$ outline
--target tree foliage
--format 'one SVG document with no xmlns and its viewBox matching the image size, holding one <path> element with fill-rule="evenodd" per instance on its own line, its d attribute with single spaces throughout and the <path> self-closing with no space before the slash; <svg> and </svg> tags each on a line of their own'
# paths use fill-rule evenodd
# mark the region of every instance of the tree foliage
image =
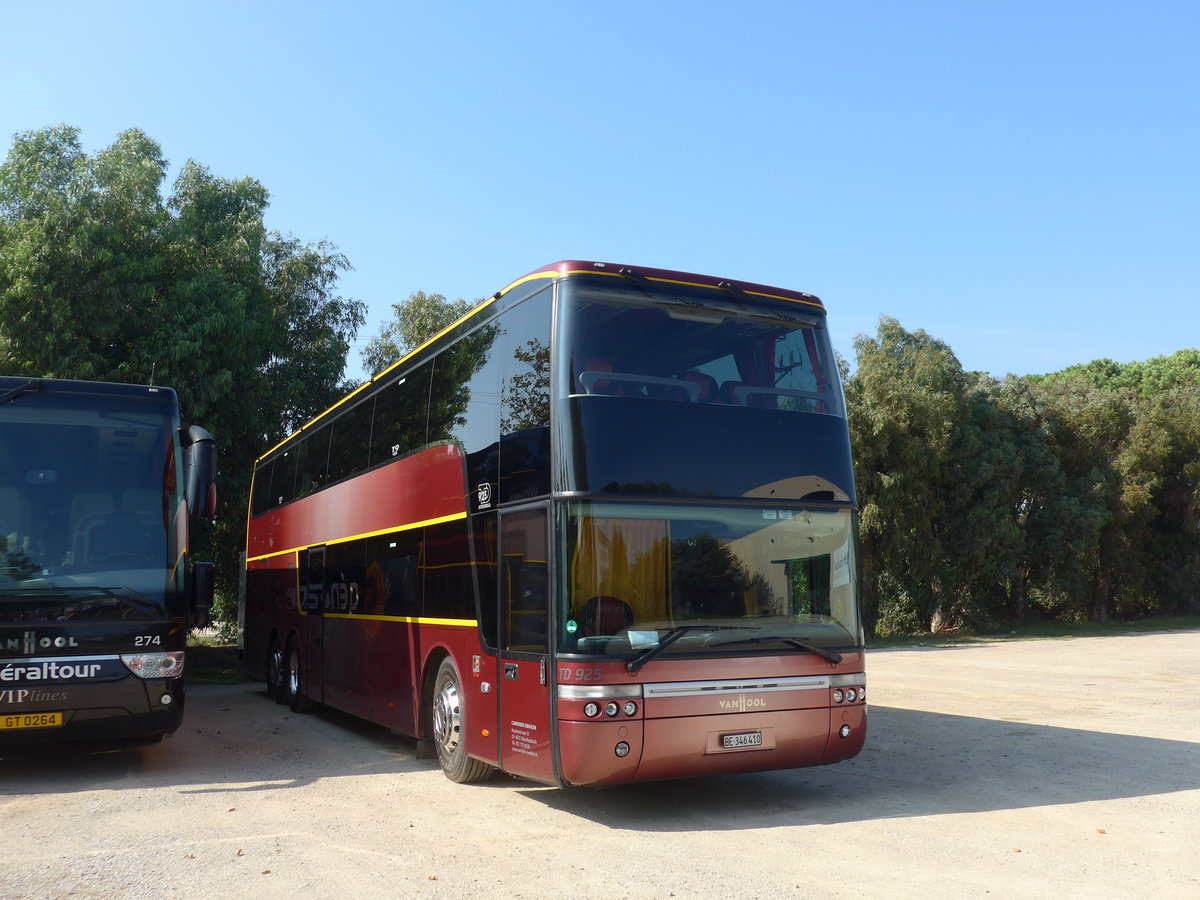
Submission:
<svg viewBox="0 0 1200 900">
<path fill-rule="evenodd" d="M 1135 618 L 1150 613 L 1200 613 L 1200 352 L 1189 350 L 1140 363 L 1118 364 L 1104 359 L 1045 376 L 998 380 L 976 373 L 964 373 L 950 349 L 923 332 L 909 332 L 885 316 L 875 338 L 857 338 L 857 371 L 844 373 L 860 500 L 865 596 L 869 622 L 880 632 L 1021 624 L 1028 615 L 1077 621 Z"/>
<path fill-rule="evenodd" d="M 408 353 L 433 337 L 464 315 L 475 305 L 460 299 L 449 301 L 442 294 L 426 294 L 422 291 L 413 291 L 406 301 L 392 304 L 393 317 L 382 325 L 379 333 L 369 341 L 361 353 L 363 368 L 375 376 Z"/>
<path fill-rule="evenodd" d="M 111 146 L 91 156 L 82 150 L 78 130 L 66 125 L 18 134 L 0 170 L 0 370 L 9 373 L 167 385 L 176 388 L 185 420 L 210 429 L 220 452 L 220 507 L 212 550 L 218 562 L 218 589 L 228 598 L 236 581 L 251 463 L 259 453 L 341 396 L 345 354 L 364 317 L 364 305 L 337 295 L 337 276 L 349 266 L 345 258 L 327 243 L 311 245 L 266 229 L 263 218 L 269 200 L 267 190 L 255 179 L 223 180 L 192 160 L 183 165 L 168 197 L 162 195 L 168 164 L 157 143 L 137 129 L 122 132 Z"/>
</svg>

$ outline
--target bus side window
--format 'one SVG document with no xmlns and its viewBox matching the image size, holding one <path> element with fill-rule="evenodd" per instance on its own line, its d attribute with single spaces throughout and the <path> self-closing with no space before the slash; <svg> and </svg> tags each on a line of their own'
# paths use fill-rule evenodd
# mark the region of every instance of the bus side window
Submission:
<svg viewBox="0 0 1200 900">
<path fill-rule="evenodd" d="M 548 645 L 547 621 L 548 599 L 548 556 L 546 510 L 539 508 L 504 515 L 501 519 L 501 609 L 504 650 L 545 653 Z"/>
<path fill-rule="evenodd" d="M 329 484 L 360 473 L 367 468 L 375 398 L 368 398 L 340 416 L 333 422 L 327 476 Z"/>
<path fill-rule="evenodd" d="M 376 465 L 420 449 L 426 444 L 430 378 L 433 366 L 431 361 L 406 374 L 392 378 L 392 382 L 376 396 L 371 442 L 370 465 Z"/>
<path fill-rule="evenodd" d="M 328 451 L 331 428 L 323 425 L 296 446 L 296 469 L 294 498 L 298 499 L 321 489 L 326 483 L 326 471 L 328 459 Z"/>
</svg>

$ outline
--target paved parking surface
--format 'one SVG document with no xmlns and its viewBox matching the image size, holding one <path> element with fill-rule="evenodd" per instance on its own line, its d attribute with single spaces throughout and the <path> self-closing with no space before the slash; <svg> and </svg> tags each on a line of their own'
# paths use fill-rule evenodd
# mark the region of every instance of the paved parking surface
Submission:
<svg viewBox="0 0 1200 900">
<path fill-rule="evenodd" d="M 1200 897 L 1200 632 L 881 651 L 869 655 L 870 735 L 865 753 L 851 762 L 825 768 L 565 792 L 501 777 L 481 786 L 452 785 L 431 761 L 415 759 L 414 744 L 338 714 L 295 715 L 269 702 L 257 684 L 190 689 L 184 728 L 161 746 L 107 753 L 59 753 L 0 758 L 0 898 L 459 897 L 711 898 L 716 897 Z"/>
</svg>

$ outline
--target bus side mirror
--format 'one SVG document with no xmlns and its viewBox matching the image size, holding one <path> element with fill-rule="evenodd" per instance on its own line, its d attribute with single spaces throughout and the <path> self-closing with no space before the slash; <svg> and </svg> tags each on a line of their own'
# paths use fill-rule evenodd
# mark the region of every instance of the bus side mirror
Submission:
<svg viewBox="0 0 1200 900">
<path fill-rule="evenodd" d="M 206 627 L 211 621 L 211 611 L 214 595 L 214 562 L 194 562 L 192 569 L 192 591 L 191 602 L 189 611 L 190 625 L 191 629 Z"/>
<path fill-rule="evenodd" d="M 215 446 L 212 436 L 204 429 L 198 426 L 190 426 L 184 434 L 184 462 L 185 496 L 189 511 L 196 517 L 210 519 L 216 515 L 216 493 L 213 475 L 214 468 Z"/>
</svg>

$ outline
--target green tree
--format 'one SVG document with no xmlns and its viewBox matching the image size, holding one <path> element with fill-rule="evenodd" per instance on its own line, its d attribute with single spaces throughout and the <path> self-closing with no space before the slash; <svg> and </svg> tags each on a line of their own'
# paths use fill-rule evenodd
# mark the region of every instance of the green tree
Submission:
<svg viewBox="0 0 1200 900">
<path fill-rule="evenodd" d="M 482 300 L 471 305 L 461 298 L 449 302 L 442 294 L 426 294 L 422 291 L 413 291 L 405 302 L 392 304 L 393 318 L 382 325 L 379 333 L 369 341 L 361 353 L 363 368 L 375 376 L 410 352 L 435 336 L 464 315 Z"/>
<path fill-rule="evenodd" d="M 920 630 L 945 624 L 952 594 L 946 581 L 945 527 L 955 440 L 965 413 L 966 376 L 949 346 L 922 331 L 907 332 L 896 319 L 881 317 L 876 338 L 860 335 L 855 339 L 857 369 L 845 384 L 861 511 L 860 532 L 864 577 L 863 591 L 868 625 L 884 632 Z"/>
<path fill-rule="evenodd" d="M 336 295 L 337 278 L 348 262 L 328 244 L 307 245 L 264 228 L 268 191 L 255 179 L 226 180 L 191 160 L 183 166 L 169 198 L 161 195 L 167 164 L 158 145 L 140 130 L 123 131 L 112 145 L 91 157 L 83 151 L 76 128 L 60 126 L 18 134 L 0 170 L 0 369 L 21 374 L 170 385 L 179 392 L 183 417 L 212 431 L 220 453 L 220 504 L 212 548 L 218 567 L 218 591 L 228 600 L 234 594 L 252 461 L 262 451 L 340 397 L 346 353 L 364 318 L 364 304 Z"/>
</svg>

